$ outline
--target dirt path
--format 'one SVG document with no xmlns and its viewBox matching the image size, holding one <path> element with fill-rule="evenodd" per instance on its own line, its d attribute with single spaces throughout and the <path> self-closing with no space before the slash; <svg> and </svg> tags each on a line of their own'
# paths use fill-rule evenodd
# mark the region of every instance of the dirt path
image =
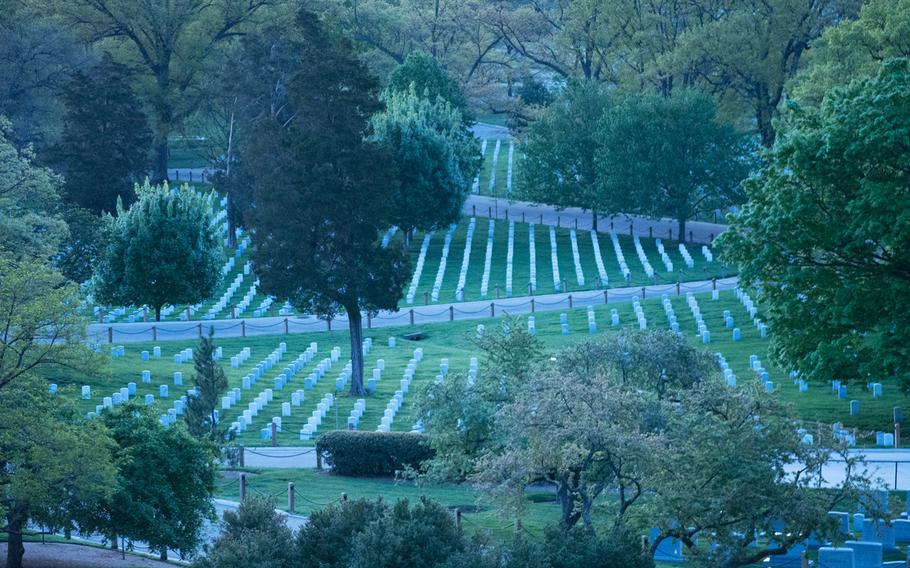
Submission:
<svg viewBox="0 0 910 568">
<path fill-rule="evenodd" d="M 61 543 L 45 544 L 28 541 L 25 545 L 25 552 L 23 563 L 25 568 L 174 568 L 175 564 L 168 563 L 128 554 L 124 560 L 119 552 L 88 546 Z M 6 568 L 7 543 L 0 543 L 0 568 Z"/>
</svg>

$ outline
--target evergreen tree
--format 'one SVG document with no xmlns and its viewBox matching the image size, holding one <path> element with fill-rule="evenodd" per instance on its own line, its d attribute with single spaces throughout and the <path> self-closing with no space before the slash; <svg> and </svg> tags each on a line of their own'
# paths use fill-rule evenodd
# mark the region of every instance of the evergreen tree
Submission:
<svg viewBox="0 0 910 568">
<path fill-rule="evenodd" d="M 96 296 L 100 301 L 118 305 L 148 305 L 154 309 L 156 321 L 160 321 L 161 308 L 166 304 L 193 304 L 209 298 L 220 280 L 224 253 L 212 216 L 213 193 L 202 197 L 187 186 L 172 190 L 166 185 L 153 187 L 147 184 L 142 187 L 137 186 L 138 201 L 126 211 L 119 203 L 116 217 L 105 216 L 104 237 L 105 249 L 94 276 Z"/>
<path fill-rule="evenodd" d="M 193 357 L 195 373 L 193 378 L 196 394 L 188 397 L 185 414 L 188 431 L 197 438 L 207 437 L 214 442 L 218 443 L 224 440 L 226 429 L 219 428 L 216 412 L 221 397 L 228 387 L 228 381 L 222 368 L 214 359 L 215 347 L 213 339 L 214 327 L 211 327 L 208 336 L 200 339 L 199 345 L 195 348 Z"/>
<path fill-rule="evenodd" d="M 397 162 L 401 182 L 394 206 L 396 212 L 393 221 L 404 233 L 404 244 L 407 249 L 411 229 L 431 230 L 459 221 L 472 179 L 480 169 L 480 158 L 478 142 L 463 123 L 462 116 L 458 109 L 440 97 L 434 100 L 419 97 L 413 85 L 410 89 L 403 91 L 389 91 L 385 94 L 386 110 L 374 116 L 372 121 L 376 138 L 390 148 Z"/>
<path fill-rule="evenodd" d="M 362 312 L 374 313 L 381 309 L 396 309 L 409 273 L 407 257 L 396 247 L 381 248 L 380 233 L 392 224 L 398 176 L 393 157 L 380 144 L 370 141 L 370 117 L 382 108 L 378 84 L 345 41 L 333 39 L 322 30 L 315 15 L 303 11 L 297 21 L 305 41 L 301 54 L 303 64 L 288 86 L 289 103 L 293 108 L 290 120 L 265 119 L 256 126 L 247 159 L 256 180 L 251 226 L 254 268 L 261 281 L 261 292 L 288 299 L 299 309 L 329 319 L 344 310 L 349 320 L 352 368 L 351 394 L 361 396 L 366 393 L 363 385 Z"/>
<path fill-rule="evenodd" d="M 467 111 L 467 100 L 459 85 L 449 74 L 436 58 L 426 53 L 418 51 L 409 54 L 405 60 L 388 75 L 388 90 L 392 92 L 407 92 L 413 86 L 419 96 L 425 97 L 432 101 L 440 97 L 460 111 L 466 123 L 474 121 Z"/>
<path fill-rule="evenodd" d="M 63 92 L 62 99 L 66 107 L 61 139 L 52 153 L 66 179 L 65 194 L 68 200 L 99 215 L 102 211 L 113 212 L 119 197 L 128 206 L 134 198 L 132 187 L 148 175 L 150 162 L 148 158 L 152 140 L 146 117 L 130 85 L 132 78 L 127 67 L 113 61 L 109 55 L 105 55 L 100 63 L 89 71 L 76 73 Z"/>
</svg>

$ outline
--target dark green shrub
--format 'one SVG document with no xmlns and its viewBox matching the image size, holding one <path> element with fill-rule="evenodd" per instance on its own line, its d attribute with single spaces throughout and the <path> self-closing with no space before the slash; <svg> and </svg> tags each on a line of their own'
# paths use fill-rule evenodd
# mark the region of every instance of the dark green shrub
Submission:
<svg viewBox="0 0 910 568">
<path fill-rule="evenodd" d="M 225 511 L 222 534 L 206 551 L 206 555 L 194 564 L 194 568 L 245 568 L 253 566 L 260 568 L 292 568 L 293 533 L 286 525 L 285 519 L 275 511 L 274 504 L 271 500 L 253 496 L 243 502 L 237 512 Z"/>
<path fill-rule="evenodd" d="M 449 559 L 466 553 L 468 546 L 461 530 L 456 527 L 453 514 L 435 501 L 422 499 L 412 507 L 407 500 L 399 500 L 392 508 L 380 500 L 374 501 L 358 500 L 331 506 L 312 514 L 307 525 L 298 534 L 297 551 L 298 565 L 302 568 L 425 568 L 441 567 Z M 473 568 L 485 568 L 475 564 Z"/>
<path fill-rule="evenodd" d="M 338 474 L 356 476 L 390 476 L 409 467 L 417 469 L 422 462 L 433 457 L 434 451 L 426 445 L 426 436 L 414 433 L 391 433 L 348 431 L 340 430 L 328 432 L 319 437 L 316 444 L 317 450 L 325 456 L 326 463 Z"/>
<path fill-rule="evenodd" d="M 297 540 L 297 554 L 300 568 L 340 568 L 348 566 L 352 542 L 355 536 L 360 533 L 370 524 L 381 518 L 387 512 L 388 506 L 381 500 L 373 501 L 360 499 L 326 507 L 314 512 L 309 516 L 307 525 L 300 530 Z"/>
<path fill-rule="evenodd" d="M 567 531 L 559 527 L 552 527 L 547 530 L 545 538 L 545 545 L 551 568 L 574 568 L 582 565 L 588 568 L 654 568 L 654 563 L 650 556 L 643 553 L 639 538 L 632 532 L 622 528 L 618 528 L 601 536 L 594 534 L 587 527 L 577 526 Z"/>
</svg>

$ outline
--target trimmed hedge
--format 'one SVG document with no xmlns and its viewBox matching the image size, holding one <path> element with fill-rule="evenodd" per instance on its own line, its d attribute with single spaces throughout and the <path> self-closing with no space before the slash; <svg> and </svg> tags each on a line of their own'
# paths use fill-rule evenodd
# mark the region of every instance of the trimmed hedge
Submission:
<svg viewBox="0 0 910 568">
<path fill-rule="evenodd" d="M 316 450 L 324 455 L 325 460 L 335 473 L 352 476 L 391 476 L 408 466 L 416 469 L 424 461 L 433 457 L 435 452 L 426 444 L 426 436 L 418 433 L 372 432 L 338 430 L 327 432 L 316 439 Z"/>
</svg>

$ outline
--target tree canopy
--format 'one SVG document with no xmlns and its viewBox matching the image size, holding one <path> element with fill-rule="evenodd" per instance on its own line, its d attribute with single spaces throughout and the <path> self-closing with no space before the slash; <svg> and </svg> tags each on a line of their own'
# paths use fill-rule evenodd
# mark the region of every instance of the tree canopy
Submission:
<svg viewBox="0 0 910 568">
<path fill-rule="evenodd" d="M 399 184 L 393 156 L 381 144 L 371 141 L 370 117 L 384 107 L 379 98 L 379 86 L 345 41 L 332 38 L 322 29 L 315 16 L 302 11 L 297 21 L 305 41 L 301 55 L 302 67 L 288 84 L 288 97 L 294 111 L 290 120 L 269 117 L 257 125 L 247 159 L 256 179 L 252 216 L 253 262 L 263 292 L 289 299 L 296 308 L 329 319 L 344 310 L 350 323 L 352 371 L 351 394 L 363 395 L 362 313 L 396 308 L 409 272 L 407 259 L 398 247 L 381 248 L 380 233 L 393 223 Z"/>
<path fill-rule="evenodd" d="M 717 121 L 714 99 L 695 90 L 676 90 L 666 97 L 655 94 L 628 96 L 605 112 L 591 168 L 597 168 L 598 191 L 613 198 L 618 210 L 629 213 L 640 213 L 654 217 L 667 217 L 677 220 L 679 241 L 686 241 L 686 220 L 694 217 L 698 210 L 724 208 L 743 201 L 740 183 L 747 176 L 754 161 L 751 156 L 754 151 L 746 137 L 736 132 L 731 125 Z"/>
<path fill-rule="evenodd" d="M 432 230 L 457 222 L 461 217 L 463 206 L 473 179 L 480 167 L 479 147 L 476 139 L 464 125 L 460 111 L 440 96 L 434 99 L 422 98 L 413 87 L 402 91 L 389 91 L 384 97 L 385 109 L 372 117 L 373 137 L 390 149 L 396 161 L 399 178 L 398 192 L 393 201 L 393 223 L 405 232 L 407 238 L 412 229 Z"/>
<path fill-rule="evenodd" d="M 720 242 L 727 260 L 740 264 L 742 282 L 758 292 L 758 300 L 768 305 L 766 317 L 774 331 L 771 342 L 772 355 L 786 368 L 799 370 L 806 378 L 822 380 L 893 380 L 910 389 L 910 375 L 906 364 L 910 324 L 905 306 L 908 300 L 908 240 L 906 188 L 910 155 L 907 144 L 910 104 L 910 64 L 905 58 L 885 62 L 877 76 L 831 91 L 818 109 L 795 108 L 784 125 L 782 137 L 766 157 L 766 165 L 744 184 L 749 200 Z"/>
<path fill-rule="evenodd" d="M 100 301 L 118 305 L 148 305 L 154 310 L 156 321 L 160 320 L 162 307 L 167 304 L 195 304 L 209 297 L 221 279 L 221 267 L 224 261 L 221 240 L 212 215 L 213 194 L 199 195 L 189 187 L 171 188 L 166 183 L 162 186 L 151 186 L 147 183 L 143 186 L 135 186 L 138 199 L 128 210 L 118 204 L 116 217 L 106 215 L 103 239 L 104 253 L 94 275 L 95 294 Z"/>
</svg>

